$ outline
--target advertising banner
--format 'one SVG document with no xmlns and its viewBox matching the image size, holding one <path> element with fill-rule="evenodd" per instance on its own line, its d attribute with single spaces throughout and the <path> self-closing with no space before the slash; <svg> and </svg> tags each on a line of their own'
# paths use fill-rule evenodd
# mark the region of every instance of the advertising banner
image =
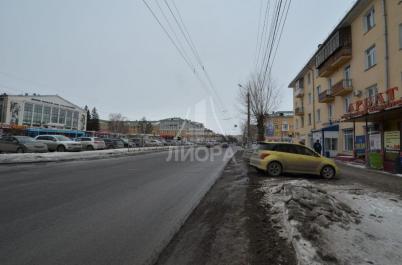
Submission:
<svg viewBox="0 0 402 265">
<path fill-rule="evenodd" d="M 360 135 L 355 137 L 355 148 L 356 156 L 363 156 L 365 155 L 366 143 L 365 139 L 365 135 Z"/>
<path fill-rule="evenodd" d="M 373 134 L 369 135 L 369 139 L 370 143 L 369 141 L 370 150 L 381 150 L 381 136 L 378 132 L 377 134 Z"/>
<path fill-rule="evenodd" d="M 384 144 L 386 151 L 391 152 L 399 152 L 400 150 L 400 131 L 388 131 L 384 132 Z"/>
</svg>

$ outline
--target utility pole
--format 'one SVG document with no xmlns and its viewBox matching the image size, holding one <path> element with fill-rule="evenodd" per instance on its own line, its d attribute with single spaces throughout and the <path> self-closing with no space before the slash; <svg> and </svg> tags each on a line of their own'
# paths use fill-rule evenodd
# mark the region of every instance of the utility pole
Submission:
<svg viewBox="0 0 402 265">
<path fill-rule="evenodd" d="M 251 133 L 250 116 L 250 85 L 248 85 L 246 89 L 247 89 L 247 124 L 247 130 L 246 143 L 247 147 L 250 147 L 251 145 L 251 141 L 250 143 L 251 137 Z M 240 84 L 237 85 L 241 88 L 245 88 Z"/>
</svg>

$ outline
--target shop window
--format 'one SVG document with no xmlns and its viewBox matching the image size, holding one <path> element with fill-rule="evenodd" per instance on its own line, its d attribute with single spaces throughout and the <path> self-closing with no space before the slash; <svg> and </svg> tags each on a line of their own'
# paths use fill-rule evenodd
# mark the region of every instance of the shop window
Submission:
<svg viewBox="0 0 402 265">
<path fill-rule="evenodd" d="M 344 131 L 344 147 L 343 145 L 344 151 L 353 151 L 353 130 L 351 129 L 347 129 L 345 130 Z"/>
<path fill-rule="evenodd" d="M 365 69 L 367 70 L 376 65 L 376 49 L 375 45 L 373 45 L 365 51 Z"/>
<path fill-rule="evenodd" d="M 338 139 L 336 138 L 325 138 L 324 145 L 325 143 L 325 151 L 336 151 L 337 149 Z"/>
<path fill-rule="evenodd" d="M 26 103 L 25 102 L 24 107 L 23 124 L 26 125 L 31 125 L 33 110 L 33 104 L 31 103 Z"/>
<path fill-rule="evenodd" d="M 369 11 L 365 14 L 363 24 L 364 22 L 364 31 L 366 32 L 372 29 L 375 25 L 375 10 L 373 6 Z"/>
</svg>

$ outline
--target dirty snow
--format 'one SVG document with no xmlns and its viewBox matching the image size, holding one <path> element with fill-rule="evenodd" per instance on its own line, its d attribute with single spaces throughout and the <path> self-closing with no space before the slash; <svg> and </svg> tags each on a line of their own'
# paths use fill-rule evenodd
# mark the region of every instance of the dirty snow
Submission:
<svg viewBox="0 0 402 265">
<path fill-rule="evenodd" d="M 91 151 L 71 152 L 60 152 L 38 153 L 11 154 L 0 154 L 0 164 L 21 163 L 48 162 L 64 161 L 75 160 L 88 159 L 103 158 L 128 155 L 133 155 L 139 153 L 161 150 L 169 150 L 169 148 L 175 148 L 173 147 L 143 147 L 141 148 L 132 148 L 100 150 Z"/>
<path fill-rule="evenodd" d="M 266 194 L 262 203 L 268 205 L 271 210 L 271 219 L 281 226 L 281 236 L 287 237 L 294 246 L 300 264 L 375 264 L 388 265 L 401 264 L 402 256 L 400 249 L 402 245 L 402 203 L 395 196 L 390 194 L 380 193 L 357 186 L 339 186 L 327 184 L 314 184 L 306 180 L 295 180 L 283 181 L 276 179 L 268 179 L 262 189 Z"/>
</svg>

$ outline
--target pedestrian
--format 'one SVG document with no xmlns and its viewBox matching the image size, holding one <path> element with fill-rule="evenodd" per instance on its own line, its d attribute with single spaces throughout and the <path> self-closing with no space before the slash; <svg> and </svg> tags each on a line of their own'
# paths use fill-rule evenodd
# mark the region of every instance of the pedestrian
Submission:
<svg viewBox="0 0 402 265">
<path fill-rule="evenodd" d="M 317 138 L 317 140 L 314 144 L 313 147 L 315 151 L 319 154 L 321 154 L 322 147 L 320 142 Z"/>
</svg>

